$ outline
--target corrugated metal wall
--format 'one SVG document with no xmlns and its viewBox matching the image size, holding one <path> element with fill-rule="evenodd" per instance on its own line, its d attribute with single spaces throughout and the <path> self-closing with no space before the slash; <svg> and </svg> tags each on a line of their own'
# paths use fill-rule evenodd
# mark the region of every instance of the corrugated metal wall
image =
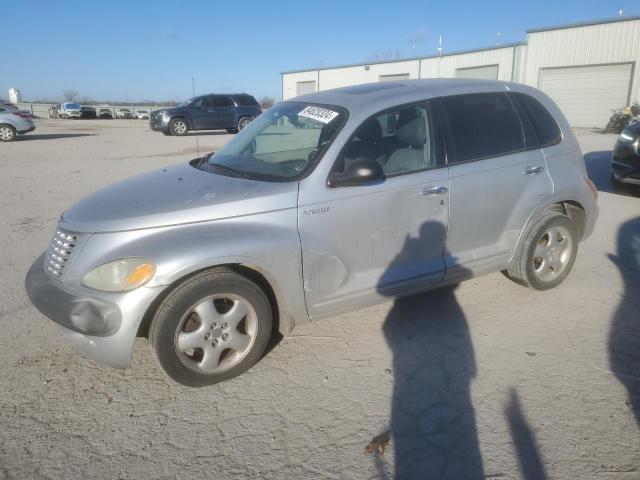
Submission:
<svg viewBox="0 0 640 480">
<path fill-rule="evenodd" d="M 540 69 L 544 68 L 621 63 L 631 62 L 635 65 L 632 81 L 631 94 L 631 101 L 638 101 L 640 85 L 640 70 L 638 66 L 640 59 L 640 20 L 633 20 L 538 32 L 528 33 L 526 59 L 524 63 L 523 83 L 539 88 L 539 81 Z"/>
<path fill-rule="evenodd" d="M 526 45 L 507 46 L 491 49 L 419 59 L 372 64 L 364 64 L 288 73 L 282 75 L 283 100 L 296 96 L 297 82 L 315 80 L 320 90 L 356 84 L 379 81 L 380 75 L 409 74 L 409 78 L 455 78 L 457 69 L 494 65 L 498 65 L 498 79 L 523 83 L 539 88 L 540 69 L 560 67 L 632 63 L 632 78 L 628 93 L 629 103 L 639 102 L 640 92 L 640 19 L 634 18 L 591 25 L 573 26 L 542 31 L 528 32 Z M 609 108 L 620 108 L 616 105 Z"/>
</svg>

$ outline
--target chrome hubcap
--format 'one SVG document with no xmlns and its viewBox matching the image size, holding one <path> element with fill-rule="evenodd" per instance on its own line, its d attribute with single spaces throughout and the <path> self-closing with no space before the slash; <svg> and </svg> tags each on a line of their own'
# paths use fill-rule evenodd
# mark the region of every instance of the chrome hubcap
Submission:
<svg viewBox="0 0 640 480">
<path fill-rule="evenodd" d="M 250 122 L 251 121 L 247 119 L 243 119 L 245 120 L 242 120 L 239 126 L 240 131 L 241 130 L 245 128 Z"/>
<path fill-rule="evenodd" d="M 559 226 L 555 226 L 545 230 L 540 237 L 534 250 L 533 261 L 533 267 L 535 274 L 540 281 L 547 282 L 552 281 L 565 271 L 571 258 L 572 248 L 572 238 L 570 232 L 565 227 Z"/>
<path fill-rule="evenodd" d="M 245 298 L 232 294 L 220 294 L 207 297 L 191 307 L 181 320 L 175 336 L 175 350 L 182 364 L 187 368 L 198 373 L 207 374 L 218 373 L 227 370 L 240 362 L 248 353 L 254 344 L 257 332 L 257 315 L 251 304 Z"/>
<path fill-rule="evenodd" d="M 186 132 L 187 128 L 187 127 L 185 123 L 181 121 L 178 121 L 174 123 L 174 128 L 173 126 L 174 132 L 181 134 Z"/>
<path fill-rule="evenodd" d="M 13 132 L 10 128 L 6 127 L 0 127 L 0 137 L 4 140 L 9 140 L 13 138 Z"/>
</svg>

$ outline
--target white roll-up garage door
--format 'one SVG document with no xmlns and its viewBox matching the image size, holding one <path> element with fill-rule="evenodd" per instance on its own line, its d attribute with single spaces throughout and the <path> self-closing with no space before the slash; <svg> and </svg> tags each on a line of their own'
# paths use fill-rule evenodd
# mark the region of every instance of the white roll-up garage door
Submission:
<svg viewBox="0 0 640 480">
<path fill-rule="evenodd" d="M 611 115 L 611 109 L 620 109 L 627 106 L 631 78 L 632 64 L 618 64 L 614 65 L 602 65 L 540 69 L 539 88 L 546 93 L 556 102 L 567 118 L 572 127 L 604 127 Z"/>
<path fill-rule="evenodd" d="M 302 95 L 316 92 L 316 81 L 300 81 L 302 82 L 297 82 L 297 94 L 298 96 Z"/>
<path fill-rule="evenodd" d="M 487 66 L 476 67 L 470 68 L 462 68 L 456 69 L 456 77 L 459 78 L 487 79 L 498 79 L 498 65 L 489 65 Z"/>
</svg>

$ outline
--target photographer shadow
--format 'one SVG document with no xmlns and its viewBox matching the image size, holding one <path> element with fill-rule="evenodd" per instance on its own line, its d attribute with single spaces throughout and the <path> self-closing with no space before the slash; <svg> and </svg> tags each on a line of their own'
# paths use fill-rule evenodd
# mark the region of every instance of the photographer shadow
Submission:
<svg viewBox="0 0 640 480">
<path fill-rule="evenodd" d="M 404 298 L 396 299 L 384 322 L 383 331 L 386 340 L 393 353 L 393 367 L 394 383 L 390 427 L 391 444 L 395 454 L 395 479 L 480 479 L 484 477 L 476 427 L 476 420 L 471 398 L 470 385 L 476 373 L 474 352 L 465 315 L 454 296 L 456 287 L 452 286 Z M 418 251 L 435 241 L 443 241 L 446 232 L 444 225 L 434 222 L 426 222 L 421 228 L 419 238 L 407 237 L 403 248 L 382 276 L 378 284 L 378 292 L 384 295 L 388 290 L 390 273 L 399 262 L 404 263 Z M 462 278 L 470 276 L 469 272 L 462 272 Z"/>
</svg>

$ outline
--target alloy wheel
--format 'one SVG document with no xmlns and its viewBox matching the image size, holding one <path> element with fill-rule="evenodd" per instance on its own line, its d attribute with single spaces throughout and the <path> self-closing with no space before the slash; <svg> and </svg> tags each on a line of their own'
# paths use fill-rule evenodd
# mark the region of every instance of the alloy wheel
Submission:
<svg viewBox="0 0 640 480">
<path fill-rule="evenodd" d="M 534 250 L 533 259 L 533 270 L 537 278 L 543 282 L 548 282 L 553 280 L 563 273 L 567 268 L 571 260 L 573 244 L 572 236 L 568 229 L 562 226 L 553 226 L 543 231 L 538 240 Z"/>
<path fill-rule="evenodd" d="M 191 307 L 182 318 L 176 331 L 174 344 L 177 355 L 183 366 L 197 373 L 204 374 L 214 374 L 227 370 L 238 364 L 248 353 L 254 345 L 258 327 L 258 319 L 254 308 L 245 298 L 234 294 L 217 294 L 203 299 Z"/>
</svg>

